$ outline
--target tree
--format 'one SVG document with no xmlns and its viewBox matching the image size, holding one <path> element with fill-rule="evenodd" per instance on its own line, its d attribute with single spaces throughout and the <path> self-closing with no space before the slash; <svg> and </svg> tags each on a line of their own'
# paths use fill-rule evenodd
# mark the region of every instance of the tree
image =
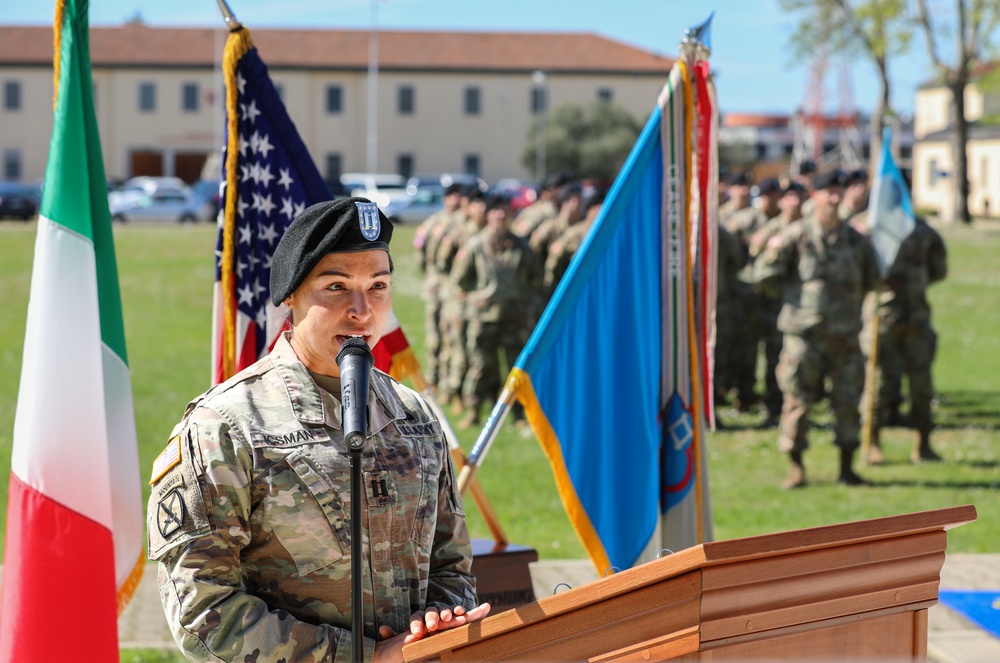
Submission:
<svg viewBox="0 0 1000 663">
<path fill-rule="evenodd" d="M 970 224 L 971 220 L 968 203 L 970 189 L 968 177 L 968 158 L 967 149 L 969 125 L 965 113 L 965 91 L 971 79 L 975 67 L 984 60 L 990 39 L 1000 23 L 1000 3 L 995 0 L 953 0 L 954 25 L 943 19 L 940 6 L 929 7 L 928 0 L 916 0 L 916 21 L 924 37 L 926 48 L 937 78 L 949 89 L 953 100 L 950 106 L 951 143 L 953 167 L 952 184 L 954 195 L 954 218 Z M 940 54 L 940 42 L 951 41 L 957 47 L 955 59 L 949 64 Z"/>
<path fill-rule="evenodd" d="M 544 129 L 546 172 L 570 171 L 579 179 L 613 180 L 621 168 L 643 127 L 627 110 L 614 104 L 598 100 L 587 106 L 576 104 L 565 104 L 559 107 L 547 118 L 536 118 L 529 131 L 526 144 L 522 152 L 521 162 L 530 171 L 535 168 L 540 133 Z"/>
<path fill-rule="evenodd" d="M 891 80 L 889 74 L 889 57 L 903 53 L 908 49 L 912 35 L 912 27 L 906 16 L 906 0 L 781 0 L 782 9 L 799 13 L 801 19 L 791 38 L 792 47 L 798 55 L 806 56 L 825 49 L 833 53 L 862 54 L 874 64 L 880 81 L 880 94 L 871 117 L 870 127 L 871 145 L 870 154 L 877 154 L 881 138 L 881 124 L 885 116 L 893 114 L 891 102 Z"/>
</svg>

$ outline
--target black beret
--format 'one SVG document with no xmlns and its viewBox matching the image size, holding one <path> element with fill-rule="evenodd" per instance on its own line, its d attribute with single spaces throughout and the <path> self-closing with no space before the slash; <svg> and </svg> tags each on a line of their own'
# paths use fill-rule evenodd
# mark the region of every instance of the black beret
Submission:
<svg viewBox="0 0 1000 663">
<path fill-rule="evenodd" d="M 869 178 L 866 170 L 858 169 L 847 174 L 847 184 L 849 185 L 857 183 L 867 183 Z"/>
<path fill-rule="evenodd" d="M 487 211 L 500 207 L 506 207 L 509 203 L 509 197 L 502 192 L 494 191 L 485 196 L 486 207 Z"/>
<path fill-rule="evenodd" d="M 756 196 L 765 195 L 772 193 L 777 193 L 781 191 L 781 186 L 779 181 L 774 178 L 766 178 L 752 189 L 752 194 Z"/>
<path fill-rule="evenodd" d="M 728 184 L 731 186 L 739 186 L 743 185 L 748 186 L 753 183 L 753 178 L 751 174 L 747 172 L 737 172 L 730 175 L 728 179 Z"/>
<path fill-rule="evenodd" d="M 557 189 L 571 182 L 572 180 L 572 174 L 568 171 L 562 171 L 560 172 L 552 173 L 547 176 L 543 182 L 541 189 Z"/>
<path fill-rule="evenodd" d="M 462 196 L 470 201 L 475 200 L 480 200 L 484 198 L 484 193 L 477 184 L 467 184 L 463 189 Z"/>
<path fill-rule="evenodd" d="M 782 190 L 782 195 L 785 195 L 791 192 L 795 192 L 800 194 L 804 194 L 807 192 L 805 186 L 798 182 L 794 181 L 789 181 L 786 186 Z"/>
<path fill-rule="evenodd" d="M 799 174 L 803 175 L 816 173 L 818 169 L 815 163 L 811 160 L 806 160 L 799 165 Z"/>
<path fill-rule="evenodd" d="M 365 198 L 353 197 L 318 203 L 309 207 L 295 218 L 283 235 L 274 251 L 270 275 L 270 294 L 272 303 L 277 306 L 293 293 L 311 271 L 326 254 L 337 252 L 352 252 L 376 249 L 388 251 L 393 228 L 392 224 L 373 202 Z"/>
<path fill-rule="evenodd" d="M 463 190 L 463 185 L 457 182 L 453 182 L 445 188 L 443 192 L 445 196 L 455 194 L 461 194 Z"/>
<path fill-rule="evenodd" d="M 848 179 L 847 174 L 843 171 L 839 169 L 835 169 L 818 174 L 813 183 L 814 190 L 820 190 L 835 186 L 840 187 L 846 186 Z"/>
</svg>

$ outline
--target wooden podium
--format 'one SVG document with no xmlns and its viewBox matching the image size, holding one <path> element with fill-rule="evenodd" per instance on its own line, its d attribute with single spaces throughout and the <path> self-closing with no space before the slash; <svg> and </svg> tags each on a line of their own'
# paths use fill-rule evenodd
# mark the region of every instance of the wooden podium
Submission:
<svg viewBox="0 0 1000 663">
<path fill-rule="evenodd" d="M 945 558 L 946 530 L 977 519 L 974 505 L 956 507 L 733 540 L 706 543 L 456 629 L 437 634 L 403 647 L 404 660 L 480 661 L 499 660 L 558 661 L 643 661 L 673 659 L 705 661 L 880 659 L 921 661 L 926 659 L 928 608 L 937 602 L 939 575 Z"/>
</svg>

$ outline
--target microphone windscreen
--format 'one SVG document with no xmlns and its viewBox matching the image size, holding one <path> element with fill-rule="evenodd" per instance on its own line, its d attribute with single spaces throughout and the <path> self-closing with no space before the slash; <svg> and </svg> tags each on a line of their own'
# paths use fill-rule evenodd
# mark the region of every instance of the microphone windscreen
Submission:
<svg viewBox="0 0 1000 663">
<path fill-rule="evenodd" d="M 365 341 L 359 338 L 349 338 L 343 345 L 337 356 L 336 361 L 338 365 L 349 355 L 361 356 L 365 358 L 370 366 L 374 364 L 374 359 L 371 350 Z"/>
</svg>

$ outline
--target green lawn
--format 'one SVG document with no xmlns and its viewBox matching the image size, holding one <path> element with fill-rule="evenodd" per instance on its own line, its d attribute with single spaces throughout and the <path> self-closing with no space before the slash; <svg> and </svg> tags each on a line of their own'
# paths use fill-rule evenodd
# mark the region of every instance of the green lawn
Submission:
<svg viewBox="0 0 1000 663">
<path fill-rule="evenodd" d="M 952 269 L 948 279 L 931 291 L 941 348 L 934 372 L 940 394 L 935 445 L 945 458 L 943 463 L 914 466 L 907 462 L 910 431 L 889 428 L 883 437 L 890 462 L 881 467 L 860 469 L 877 486 L 852 489 L 835 485 L 836 462 L 826 413 L 818 410 L 807 462 L 812 486 L 792 493 L 777 488 L 785 472 L 785 458 L 775 449 L 775 431 L 755 429 L 764 413 L 741 415 L 725 410 L 720 414 L 730 428 L 707 439 L 716 538 L 724 539 L 969 503 L 977 505 L 980 520 L 949 533 L 949 551 L 997 552 L 1000 542 L 1000 362 L 1000 227 L 945 227 Z M 128 348 L 134 391 L 143 478 L 190 399 L 208 387 L 213 269 L 214 226 L 130 226 L 115 228 Z M 547 464 L 535 439 L 521 436 L 509 425 L 502 430 L 478 476 L 511 541 L 536 548 L 542 558 L 582 558 L 584 554 L 563 513 Z M 34 241 L 34 224 L 0 223 L 0 370 L 0 475 L 7 477 Z M 395 311 L 421 357 L 423 327 L 420 285 L 410 247 L 414 227 L 400 227 L 395 234 Z M 486 538 L 489 534 L 470 497 L 467 504 L 473 536 Z M 0 520 L 5 526 L 7 484 L 0 481 Z M 474 440 L 475 431 L 460 432 L 467 449 Z M 579 404 L 582 417 L 588 404 Z"/>
</svg>

